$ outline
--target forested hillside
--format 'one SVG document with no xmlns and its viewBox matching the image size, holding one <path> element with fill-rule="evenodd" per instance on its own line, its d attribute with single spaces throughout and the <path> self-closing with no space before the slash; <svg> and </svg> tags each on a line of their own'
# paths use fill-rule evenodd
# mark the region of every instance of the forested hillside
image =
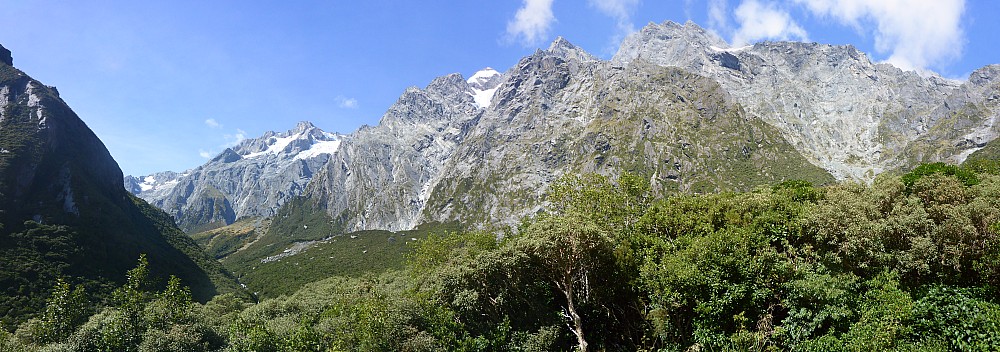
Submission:
<svg viewBox="0 0 1000 352">
<path fill-rule="evenodd" d="M 106 308 L 78 301 L 71 286 L 61 283 L 54 288 L 45 313 L 10 333 L 0 332 L 0 350 L 143 350 L 320 351 L 324 350 L 397 351 L 688 350 L 800 350 L 804 351 L 913 350 L 924 351 L 991 350 L 1000 344 L 1000 306 L 996 300 L 1000 278 L 1000 176 L 985 172 L 989 163 L 979 162 L 974 168 L 928 163 L 902 176 L 881 175 L 871 184 L 844 183 L 820 188 L 796 180 L 747 192 L 698 195 L 683 194 L 652 200 L 645 177 L 625 173 L 613 179 L 595 175 L 567 176 L 557 182 L 547 196 L 554 206 L 505 232 L 436 233 L 412 244 L 403 269 L 359 277 L 334 277 L 307 285 L 293 294 L 252 304 L 226 294 L 204 304 L 191 303 L 190 294 L 174 279 L 165 290 L 149 290 L 143 283 L 147 264 L 141 260 Z"/>
</svg>

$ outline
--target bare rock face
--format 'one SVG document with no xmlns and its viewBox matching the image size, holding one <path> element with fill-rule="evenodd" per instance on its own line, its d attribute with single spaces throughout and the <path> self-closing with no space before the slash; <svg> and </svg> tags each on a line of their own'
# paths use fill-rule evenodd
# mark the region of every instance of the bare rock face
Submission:
<svg viewBox="0 0 1000 352">
<path fill-rule="evenodd" d="M 993 128 L 998 109 L 981 104 L 989 94 L 991 74 L 973 75 L 968 82 L 959 82 L 935 76 L 924 77 L 914 72 L 905 72 L 890 65 L 873 63 L 862 53 L 851 46 L 835 46 L 812 43 L 766 42 L 739 48 L 732 48 L 719 38 L 690 22 L 684 25 L 668 22 L 663 24 L 652 24 L 627 38 L 612 61 L 619 66 L 638 59 L 664 66 L 672 66 L 716 80 L 751 114 L 778 128 L 786 138 L 812 162 L 828 170 L 840 179 L 869 180 L 878 173 L 923 162 L 942 161 L 961 162 L 965 155 L 995 136 Z"/>
<path fill-rule="evenodd" d="M 549 49 L 525 58 L 507 73 L 490 109 L 484 111 L 450 160 L 424 211 L 425 221 L 509 224 L 544 207 L 544 195 L 552 181 L 567 173 L 594 172 L 612 175 L 625 170 L 648 175 L 653 188 L 662 191 L 705 192 L 723 190 L 746 190 L 761 184 L 770 184 L 793 178 L 800 178 L 819 183 L 832 181 L 831 176 L 799 155 L 776 130 L 759 119 L 746 117 L 730 95 L 712 80 L 674 68 L 667 68 L 636 60 L 623 67 L 594 59 L 590 56 Z"/>
<path fill-rule="evenodd" d="M 666 68 L 637 60 L 622 68 L 599 60 L 560 37 L 546 50 L 540 50 L 497 78 L 493 86 L 482 86 L 481 72 L 464 82 L 458 74 L 439 78 L 424 89 L 409 88 L 375 127 L 365 127 L 351 135 L 312 182 L 305 193 L 318 208 L 325 209 L 347 231 L 374 229 L 405 230 L 427 222 L 457 222 L 474 226 L 488 224 L 512 224 L 522 216 L 536 212 L 545 204 L 544 195 L 552 181 L 568 172 L 594 172 L 613 174 L 626 170 L 647 174 L 658 190 L 711 191 L 722 189 L 744 189 L 792 178 L 805 178 L 818 183 L 833 181 L 831 176 L 805 159 L 781 137 L 779 132 L 759 119 L 746 117 L 733 98 L 712 80 L 673 68 Z M 488 105 L 468 98 L 483 90 L 494 90 Z"/>
<path fill-rule="evenodd" d="M 347 231 L 370 229 L 401 230 L 411 229 L 423 221 L 421 214 L 436 184 L 440 181 L 446 162 L 453 157 L 455 148 L 461 143 L 483 109 L 474 100 L 475 91 L 490 90 L 496 87 L 486 82 L 474 87 L 457 73 L 436 79 L 424 89 L 409 88 L 386 113 L 378 126 L 361 128 L 346 139 L 342 148 L 322 169 L 307 191 L 308 196 L 344 226 Z"/>
<path fill-rule="evenodd" d="M 31 78 L 22 72 L 4 63 L 0 65 L 0 216 L 24 217 L 44 220 L 49 217 L 55 222 L 72 220 L 80 216 L 80 207 L 92 208 L 97 202 L 109 199 L 118 206 L 126 207 L 131 203 L 121 190 L 122 174 L 117 164 L 99 139 L 59 97 L 55 90 Z M 41 205 L 57 203 L 63 211 L 53 213 Z M 96 200 L 91 193 L 101 195 Z"/>
</svg>

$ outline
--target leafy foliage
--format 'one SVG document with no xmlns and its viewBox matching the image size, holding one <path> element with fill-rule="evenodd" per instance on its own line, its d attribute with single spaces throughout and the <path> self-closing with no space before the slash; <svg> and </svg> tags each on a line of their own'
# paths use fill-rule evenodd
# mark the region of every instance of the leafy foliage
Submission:
<svg viewBox="0 0 1000 352">
<path fill-rule="evenodd" d="M 910 191 L 916 181 L 925 176 L 936 174 L 941 174 L 949 176 L 953 176 L 967 186 L 976 185 L 979 181 L 977 175 L 973 171 L 957 166 L 939 162 L 920 165 L 910 172 L 902 176 L 902 182 Z"/>
<path fill-rule="evenodd" d="M 0 331 L 0 347 L 9 349 L 134 350 L 321 351 L 329 350 L 382 351 L 721 350 L 857 351 L 862 350 L 996 350 L 1000 344 L 1000 306 L 997 301 L 1000 176 L 975 173 L 976 182 L 934 166 L 920 170 L 910 184 L 901 177 L 881 176 L 872 185 L 844 184 L 818 188 L 804 182 L 789 182 L 744 193 L 681 195 L 653 201 L 642 177 L 566 176 L 553 187 L 551 210 L 528 219 L 515 231 L 432 232 L 409 244 L 398 269 L 332 277 L 307 284 L 296 291 L 252 304 L 228 293 L 203 304 L 192 303 L 190 292 L 174 277 L 159 292 L 144 283 L 146 262 L 141 261 L 115 293 L 114 306 L 104 308 L 70 334 L 28 334 L 41 320 L 24 323 L 15 335 Z M 57 286 L 48 304 L 63 307 L 69 284 Z"/>
</svg>

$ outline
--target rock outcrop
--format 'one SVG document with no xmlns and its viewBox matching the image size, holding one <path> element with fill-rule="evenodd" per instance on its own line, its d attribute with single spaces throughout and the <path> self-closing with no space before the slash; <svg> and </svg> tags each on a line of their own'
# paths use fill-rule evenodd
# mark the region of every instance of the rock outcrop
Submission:
<svg viewBox="0 0 1000 352">
<path fill-rule="evenodd" d="M 318 205 L 343 224 L 346 230 L 374 229 L 393 230 L 411 229 L 423 221 L 422 212 L 432 192 L 444 173 L 444 167 L 484 109 L 474 101 L 475 90 L 461 75 L 453 74 L 436 79 L 424 89 L 410 87 L 386 113 L 378 126 L 363 127 L 346 139 L 340 152 L 332 156 L 309 187 L 307 194 Z M 492 90 L 495 85 L 478 86 L 478 90 Z"/>
<path fill-rule="evenodd" d="M 306 194 L 348 231 L 375 229 L 406 230 L 425 222 L 457 222 L 472 226 L 488 224 L 510 224 L 544 206 L 544 194 L 553 180 L 569 172 L 593 172 L 613 174 L 626 170 L 648 175 L 654 187 L 661 191 L 712 191 L 724 189 L 745 189 L 799 177 L 822 184 L 834 178 L 805 159 L 776 130 L 758 118 L 747 117 L 727 92 L 712 80 L 674 68 L 666 68 L 636 59 L 624 67 L 601 61 L 560 37 L 546 50 L 539 50 L 503 74 L 489 105 L 478 109 L 467 98 L 469 90 L 479 89 L 454 74 L 438 79 L 424 90 L 409 89 L 382 119 L 380 125 L 356 131 L 311 183 Z M 371 156 L 366 159 L 355 158 L 359 154 Z"/>
</svg>

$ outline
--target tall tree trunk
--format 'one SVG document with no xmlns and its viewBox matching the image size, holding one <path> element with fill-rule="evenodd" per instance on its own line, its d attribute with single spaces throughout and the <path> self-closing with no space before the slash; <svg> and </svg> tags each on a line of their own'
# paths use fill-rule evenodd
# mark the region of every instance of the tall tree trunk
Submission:
<svg viewBox="0 0 1000 352">
<path fill-rule="evenodd" d="M 573 332 L 576 336 L 578 341 L 578 348 L 580 352 L 584 352 L 588 351 L 588 344 L 585 339 L 582 320 L 575 308 L 574 301 L 574 295 L 572 281 L 565 285 L 564 283 L 562 291 L 566 297 L 567 301 L 566 309 L 573 324 L 572 329 Z"/>
</svg>

